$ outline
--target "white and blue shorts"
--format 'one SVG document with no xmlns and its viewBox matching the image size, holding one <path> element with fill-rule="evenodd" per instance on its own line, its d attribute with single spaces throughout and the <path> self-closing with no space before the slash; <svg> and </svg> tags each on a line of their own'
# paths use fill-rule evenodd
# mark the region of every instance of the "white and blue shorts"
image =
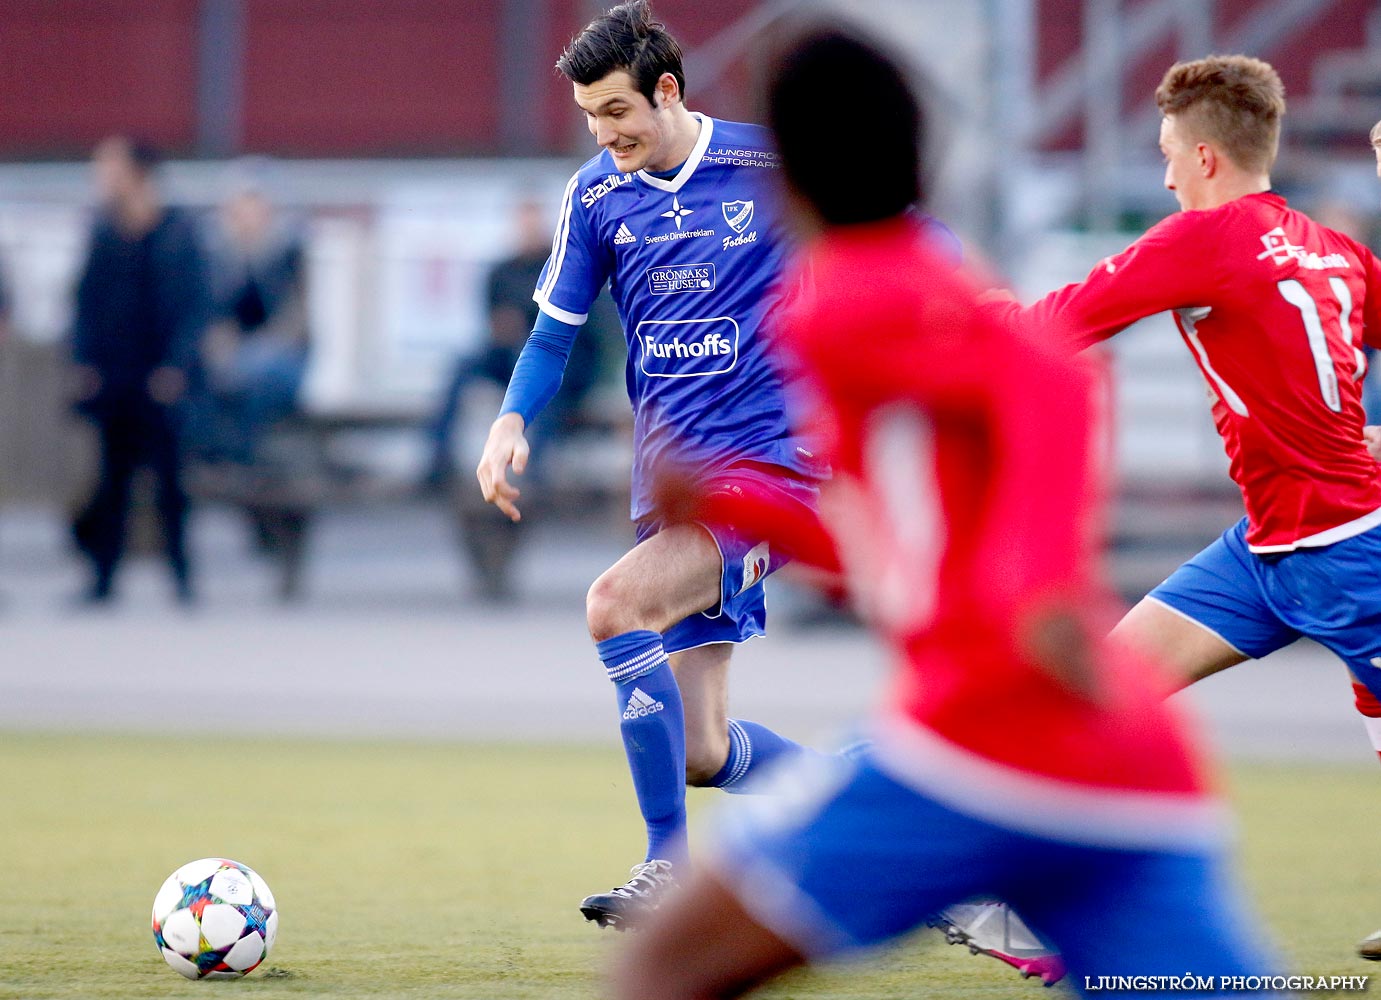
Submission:
<svg viewBox="0 0 1381 1000">
<path fill-rule="evenodd" d="M 1381 697 L 1381 527 L 1329 545 L 1278 553 L 1253 553 L 1246 543 L 1247 519 L 1243 519 L 1178 569 L 1147 596 L 1210 630 L 1243 655 L 1258 659 L 1305 636 L 1334 651 L 1372 694 Z"/>
<path fill-rule="evenodd" d="M 820 757 L 791 763 L 760 796 L 726 801 L 706 864 L 757 921 L 812 960 L 885 943 L 920 927 L 943 906 L 978 897 L 1008 900 L 1030 927 L 1061 950 L 1075 991 L 1084 992 L 1084 976 L 1231 976 L 1266 975 L 1275 967 L 1260 945 L 1266 939 L 1249 917 L 1220 848 L 1132 849 L 1085 844 L 1026 833 L 957 811 L 892 776 L 871 750 L 854 759 Z M 1098 996 L 1124 996 L 1123 992 L 1098 990 Z"/>
</svg>

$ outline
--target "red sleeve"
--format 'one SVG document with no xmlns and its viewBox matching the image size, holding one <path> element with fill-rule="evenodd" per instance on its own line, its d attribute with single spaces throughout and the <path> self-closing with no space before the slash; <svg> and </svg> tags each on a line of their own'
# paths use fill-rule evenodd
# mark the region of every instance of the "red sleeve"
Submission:
<svg viewBox="0 0 1381 1000">
<path fill-rule="evenodd" d="M 1006 309 L 1006 320 L 1027 325 L 1047 339 L 1081 348 L 1112 336 L 1139 320 L 1175 308 L 1202 305 L 1211 293 L 1220 267 L 1211 264 L 1203 255 L 1216 244 L 1209 233 L 1200 232 L 1203 213 L 1183 212 L 1167 217 L 1122 252 L 1101 260 L 1084 280 L 1056 290 L 1023 310 Z"/>
</svg>

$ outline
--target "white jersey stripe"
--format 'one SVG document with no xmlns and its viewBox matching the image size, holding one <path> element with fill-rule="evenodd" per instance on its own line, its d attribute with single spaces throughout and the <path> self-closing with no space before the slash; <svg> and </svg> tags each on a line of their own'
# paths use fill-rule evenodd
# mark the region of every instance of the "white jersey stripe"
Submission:
<svg viewBox="0 0 1381 1000">
<path fill-rule="evenodd" d="M 564 262 L 569 240 L 571 220 L 578 178 L 578 173 L 570 179 L 564 193 L 561 217 L 553 241 L 553 247 L 546 277 L 538 289 L 541 299 L 534 295 L 534 299 L 540 303 L 548 298 L 558 279 Z"/>
<path fill-rule="evenodd" d="M 1311 535 L 1302 537 L 1290 543 L 1275 545 L 1248 545 L 1249 550 L 1255 553 L 1274 553 L 1294 551 L 1301 548 L 1311 548 L 1328 546 L 1357 536 L 1371 530 L 1381 524 L 1381 507 L 1356 519 Z"/>
<path fill-rule="evenodd" d="M 539 289 L 533 296 L 533 300 L 538 304 L 541 311 L 559 321 L 574 326 L 579 326 L 585 323 L 588 317 L 588 313 L 578 314 L 561 309 L 550 302 Z"/>
<path fill-rule="evenodd" d="M 1175 311 L 1180 320 L 1185 339 L 1200 363 L 1200 367 L 1207 377 L 1217 389 L 1220 397 L 1229 408 L 1240 416 L 1249 416 L 1246 405 L 1238 393 L 1221 377 L 1212 364 L 1197 331 L 1197 323 L 1208 315 L 1210 311 L 1209 307 L 1186 307 Z"/>
</svg>

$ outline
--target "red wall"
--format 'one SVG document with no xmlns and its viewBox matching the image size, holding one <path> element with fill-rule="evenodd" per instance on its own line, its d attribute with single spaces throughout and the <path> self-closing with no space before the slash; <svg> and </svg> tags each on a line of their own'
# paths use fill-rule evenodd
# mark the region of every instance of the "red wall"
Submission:
<svg viewBox="0 0 1381 1000">
<path fill-rule="evenodd" d="M 243 146 L 248 151 L 307 156 L 487 154 L 501 152 L 505 107 L 499 91 L 503 0 L 245 0 Z M 196 152 L 198 0 L 0 0 L 0 158 L 83 156 L 101 136 L 120 129 L 140 132 L 179 156 Z M 546 14 L 519 42 L 534 47 L 540 76 L 523 120 L 537 152 L 593 151 L 571 102 L 569 86 L 552 68 L 560 51 L 604 0 L 540 0 Z M 1363 36 L 1368 0 L 1336 0 L 1329 16 L 1274 52 L 1260 53 L 1277 65 L 1291 95 L 1306 93 L 1311 60 L 1321 51 L 1355 47 Z M 757 0 L 657 0 L 655 9 L 691 54 L 757 7 Z M 1081 42 L 1082 0 L 1038 0 L 1038 68 L 1045 79 L 1076 52 Z M 750 116 L 751 66 L 740 58 L 717 87 L 697 78 L 692 60 L 688 90 L 690 106 L 728 117 Z M 1128 109 L 1145 105 L 1174 52 L 1169 43 L 1141 62 L 1127 88 Z M 1224 5 L 1220 33 L 1264 7 L 1268 0 L 1241 0 Z M 1072 148 L 1081 138 L 1071 127 L 1050 148 Z"/>
<path fill-rule="evenodd" d="M 445 154 L 482 152 L 495 140 L 500 106 L 493 96 L 499 72 L 499 4 L 438 4 L 424 0 L 297 0 L 248 0 L 243 135 L 248 148 L 282 153 L 320 155 L 371 154 Z"/>
<path fill-rule="evenodd" d="M 504 108 L 499 91 L 503 0 L 245 0 L 242 137 L 245 150 L 307 156 L 484 154 L 500 151 Z M 100 137 L 120 129 L 142 133 L 177 156 L 196 152 L 198 0 L 0 0 L 0 158 L 83 156 Z M 546 13 L 519 42 L 539 51 L 535 99 L 525 116 L 535 150 L 554 153 L 583 148 L 582 124 L 572 105 L 569 86 L 552 68 L 564 45 L 603 4 L 580 0 L 541 0 Z M 659 0 L 656 10 L 690 51 L 753 8 L 756 0 Z M 731 113 L 735 87 L 708 92 L 691 81 L 691 94 L 706 111 Z"/>
<path fill-rule="evenodd" d="M 1288 98 L 1308 93 L 1312 66 L 1320 53 L 1358 48 L 1364 44 L 1366 19 L 1371 9 L 1371 0 L 1334 0 L 1326 15 L 1270 51 L 1246 53 L 1266 59 L 1278 70 Z M 1037 0 L 1037 75 L 1046 81 L 1079 51 L 1082 41 L 1083 0 Z M 1124 89 L 1125 110 L 1131 111 L 1153 106 L 1155 88 L 1178 54 L 1175 42 L 1169 39 L 1133 67 Z M 1229 37 L 1270 6 L 1272 0 L 1238 0 L 1217 5 L 1214 35 L 1221 40 Z M 1074 149 L 1082 145 L 1082 129 L 1073 125 L 1046 145 L 1046 149 Z M 1123 10 L 1133 13 L 1139 4 L 1128 1 Z"/>
<path fill-rule="evenodd" d="M 1 0 L 0 5 L 0 156 L 82 156 L 102 137 L 116 130 L 135 131 L 168 148 L 190 148 L 196 136 L 196 0 Z"/>
</svg>

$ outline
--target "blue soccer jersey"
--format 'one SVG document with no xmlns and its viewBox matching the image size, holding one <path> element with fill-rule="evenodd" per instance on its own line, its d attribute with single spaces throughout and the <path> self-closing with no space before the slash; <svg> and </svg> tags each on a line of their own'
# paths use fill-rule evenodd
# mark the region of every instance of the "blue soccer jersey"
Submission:
<svg viewBox="0 0 1381 1000">
<path fill-rule="evenodd" d="M 811 475 L 812 457 L 791 430 L 781 374 L 770 358 L 763 329 L 781 298 L 777 283 L 783 256 L 767 178 L 777 161 L 764 128 L 697 115 L 701 131 L 689 159 L 667 180 L 644 171 L 620 173 L 607 150 L 588 161 L 567 184 L 552 252 L 533 297 L 545 314 L 568 324 L 580 324 L 607 279 L 629 343 L 626 380 L 635 415 L 632 515 L 636 521 L 651 514 L 650 471 L 661 460 L 685 460 L 713 469 L 745 461 L 768 463 Z"/>
</svg>

